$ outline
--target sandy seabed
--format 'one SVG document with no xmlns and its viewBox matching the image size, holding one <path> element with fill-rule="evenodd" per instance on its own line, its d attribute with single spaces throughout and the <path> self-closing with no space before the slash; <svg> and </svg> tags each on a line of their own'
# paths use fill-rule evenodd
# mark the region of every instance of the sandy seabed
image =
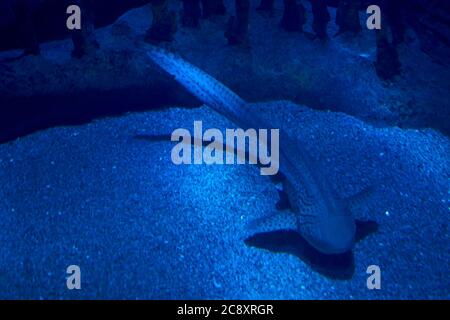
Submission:
<svg viewBox="0 0 450 320">
<path fill-rule="evenodd" d="M 171 144 L 166 142 L 148 142 L 132 139 L 135 134 L 167 134 L 180 127 L 192 129 L 194 120 L 202 120 L 204 128 L 235 128 L 232 124 L 206 107 L 195 109 L 172 108 L 168 110 L 126 115 L 119 118 L 99 120 L 85 126 L 48 129 L 0 146 L 0 298 L 179 298 L 183 299 L 220 298 L 248 299 L 449 298 L 449 263 L 448 211 L 450 162 L 448 138 L 430 129 L 420 130 L 392 128 L 377 128 L 342 113 L 316 111 L 286 102 L 249 105 L 263 118 L 270 121 L 274 128 L 281 127 L 304 146 L 304 150 L 320 164 L 334 190 L 343 198 L 372 185 L 375 191 L 354 209 L 354 218 L 376 220 L 379 224 L 379 230 L 356 244 L 354 249 L 355 269 L 352 279 L 333 280 L 317 272 L 296 256 L 272 252 L 248 246 L 244 242 L 246 223 L 273 211 L 278 196 L 273 184 L 252 165 L 175 165 L 170 161 Z M 373 264 L 379 265 L 382 272 L 382 290 L 373 291 L 366 289 L 366 267 Z M 82 289 L 70 291 L 66 287 L 66 267 L 72 264 L 80 265 L 82 273 Z"/>
</svg>

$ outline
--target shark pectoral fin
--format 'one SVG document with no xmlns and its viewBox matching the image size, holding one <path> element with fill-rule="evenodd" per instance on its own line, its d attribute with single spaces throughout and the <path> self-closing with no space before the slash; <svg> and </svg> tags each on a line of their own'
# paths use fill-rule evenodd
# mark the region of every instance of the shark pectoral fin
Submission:
<svg viewBox="0 0 450 320">
<path fill-rule="evenodd" d="M 293 209 L 292 208 L 287 194 L 284 190 L 277 189 L 279 197 L 279 201 L 276 204 L 276 209 L 280 211 L 289 210 Z"/>
<path fill-rule="evenodd" d="M 246 225 L 246 230 L 250 235 L 254 234 L 279 230 L 297 230 L 297 218 L 293 211 L 288 210 L 280 212 L 278 211 L 264 217 L 253 220 Z"/>
<path fill-rule="evenodd" d="M 191 145 L 200 145 L 203 147 L 207 147 L 214 141 L 222 145 L 222 151 L 228 153 L 235 154 L 237 158 L 240 158 L 246 161 L 246 159 L 250 159 L 250 154 L 248 150 L 242 150 L 236 147 L 229 145 L 222 141 L 218 140 L 206 140 L 194 138 L 184 139 L 179 142 Z M 137 134 L 132 137 L 132 139 L 137 140 L 151 142 L 163 142 L 165 141 L 170 142 L 174 142 L 170 134 L 153 135 L 143 134 Z M 282 180 L 283 178 L 281 175 L 276 178 Z M 255 155 L 252 157 L 256 157 Z"/>
<path fill-rule="evenodd" d="M 367 187 L 358 192 L 357 193 L 343 199 L 343 200 L 348 208 L 352 209 L 354 207 L 358 207 L 362 204 L 374 193 L 375 189 L 376 189 L 374 185 L 371 185 Z"/>
</svg>

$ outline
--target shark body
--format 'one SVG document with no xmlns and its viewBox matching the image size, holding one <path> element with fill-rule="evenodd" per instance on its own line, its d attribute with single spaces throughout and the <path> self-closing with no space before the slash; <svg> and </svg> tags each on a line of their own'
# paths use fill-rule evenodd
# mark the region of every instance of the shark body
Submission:
<svg viewBox="0 0 450 320">
<path fill-rule="evenodd" d="M 280 127 L 279 166 L 283 177 L 282 184 L 289 206 L 289 210 L 281 210 L 260 219 L 253 224 L 252 228 L 257 232 L 264 232 L 278 230 L 295 230 L 311 245 L 320 252 L 327 254 L 338 254 L 350 251 L 355 243 L 356 225 L 346 201 L 338 197 L 327 182 L 326 178 L 318 166 L 302 148 L 299 139 L 292 139 Z M 190 92 L 209 107 L 230 120 L 245 130 L 249 128 L 269 128 L 268 124 L 263 121 L 249 108 L 247 103 L 228 88 L 206 73 L 179 57 L 163 49 L 151 46 L 147 50 L 148 55 L 154 62 L 171 75 Z"/>
</svg>

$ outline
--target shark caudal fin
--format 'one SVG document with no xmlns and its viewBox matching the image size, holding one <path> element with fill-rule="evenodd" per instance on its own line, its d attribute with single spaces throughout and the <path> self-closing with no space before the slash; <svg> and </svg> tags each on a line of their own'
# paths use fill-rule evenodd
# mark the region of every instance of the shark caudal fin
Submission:
<svg viewBox="0 0 450 320">
<path fill-rule="evenodd" d="M 246 102 L 228 88 L 212 77 L 198 68 L 185 61 L 180 57 L 161 48 L 152 46 L 146 46 L 147 54 L 154 62 L 171 75 L 192 94 L 208 106 L 229 119 L 234 122 L 240 121 L 242 109 Z"/>
</svg>

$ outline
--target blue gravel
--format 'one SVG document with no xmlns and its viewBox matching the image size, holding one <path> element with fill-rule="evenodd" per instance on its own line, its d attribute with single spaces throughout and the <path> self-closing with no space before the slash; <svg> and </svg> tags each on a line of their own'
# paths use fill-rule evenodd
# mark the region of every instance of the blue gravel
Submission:
<svg viewBox="0 0 450 320">
<path fill-rule="evenodd" d="M 244 243 L 247 222 L 274 211 L 278 195 L 270 181 L 252 165 L 188 165 L 176 166 L 170 161 L 171 143 L 139 141 L 132 138 L 135 134 L 167 134 L 180 127 L 193 130 L 193 120 L 202 120 L 204 128 L 234 128 L 233 124 L 205 107 L 194 109 L 172 108 L 168 110 L 126 115 L 120 118 L 100 120 L 84 126 L 55 128 L 33 134 L 0 147 L 0 298 L 67 299 L 93 298 L 144 299 L 150 298 L 187 299 L 363 299 L 450 298 L 449 237 L 450 143 L 448 138 L 433 130 L 409 130 L 397 128 L 377 128 L 342 113 L 320 112 L 285 102 L 250 105 L 275 128 L 280 127 L 300 141 L 329 177 L 329 182 L 340 196 L 347 197 L 372 185 L 375 190 L 354 209 L 355 218 L 376 220 L 380 229 L 356 244 L 354 249 L 355 271 L 350 280 L 333 280 L 314 270 L 298 257 L 248 246 Z M 80 265 L 82 274 L 82 290 L 66 289 L 66 268 L 72 264 Z M 366 268 L 373 264 L 379 265 L 382 273 L 382 290 L 368 290 Z"/>
</svg>

